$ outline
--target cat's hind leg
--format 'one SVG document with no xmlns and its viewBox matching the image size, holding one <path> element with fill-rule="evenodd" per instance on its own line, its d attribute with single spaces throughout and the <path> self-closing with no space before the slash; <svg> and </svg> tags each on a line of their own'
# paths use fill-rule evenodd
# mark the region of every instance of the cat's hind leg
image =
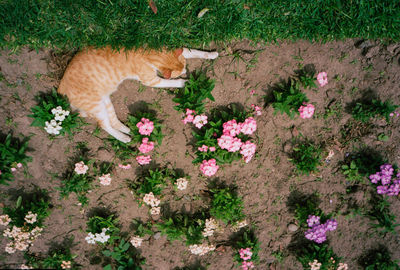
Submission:
<svg viewBox="0 0 400 270">
<path fill-rule="evenodd" d="M 173 80 L 165 79 L 157 77 L 157 80 L 154 80 L 151 82 L 150 83 L 142 81 L 143 84 L 147 86 L 161 88 L 183 88 L 187 80 L 181 79 L 177 79 Z"/>
<path fill-rule="evenodd" d="M 182 54 L 186 59 L 189 58 L 195 58 L 210 59 L 214 59 L 218 57 L 218 52 L 208 52 L 192 49 L 183 48 L 183 50 Z"/>
<path fill-rule="evenodd" d="M 103 99 L 106 106 L 107 111 L 110 122 L 112 127 L 124 133 L 129 134 L 130 132 L 130 128 L 126 126 L 122 123 L 119 120 L 116 115 L 114 107 L 109 96 L 103 97 Z"/>
<path fill-rule="evenodd" d="M 97 107 L 95 112 L 94 115 L 98 121 L 99 125 L 107 132 L 112 136 L 121 141 L 122 142 L 127 143 L 131 141 L 131 138 L 125 134 L 118 130 L 112 127 L 105 102 L 102 100 Z"/>
</svg>

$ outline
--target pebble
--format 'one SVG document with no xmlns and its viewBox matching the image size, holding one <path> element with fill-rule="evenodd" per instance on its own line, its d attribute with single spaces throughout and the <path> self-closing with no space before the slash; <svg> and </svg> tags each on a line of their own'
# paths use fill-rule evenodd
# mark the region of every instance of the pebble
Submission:
<svg viewBox="0 0 400 270">
<path fill-rule="evenodd" d="M 288 225 L 288 230 L 292 232 L 293 232 L 297 231 L 299 227 L 295 224 L 292 223 Z"/>
</svg>

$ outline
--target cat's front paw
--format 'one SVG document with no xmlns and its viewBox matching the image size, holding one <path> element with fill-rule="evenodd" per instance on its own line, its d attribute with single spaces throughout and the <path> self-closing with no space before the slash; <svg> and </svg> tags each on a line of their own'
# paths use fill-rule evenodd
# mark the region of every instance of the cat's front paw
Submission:
<svg viewBox="0 0 400 270">
<path fill-rule="evenodd" d="M 216 59 L 219 55 L 219 53 L 217 52 L 212 52 L 208 54 L 207 59 Z"/>
<path fill-rule="evenodd" d="M 132 140 L 131 139 L 129 136 L 122 134 L 121 135 L 117 137 L 117 139 L 124 143 L 128 143 Z"/>
<path fill-rule="evenodd" d="M 183 88 L 185 86 L 185 82 L 188 80 L 182 79 L 178 79 L 177 81 L 176 79 L 177 86 L 175 87 L 179 88 Z"/>
</svg>

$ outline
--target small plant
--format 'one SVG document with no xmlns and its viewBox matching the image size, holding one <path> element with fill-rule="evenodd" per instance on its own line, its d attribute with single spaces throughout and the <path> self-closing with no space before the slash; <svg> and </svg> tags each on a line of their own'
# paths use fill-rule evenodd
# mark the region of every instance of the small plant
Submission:
<svg viewBox="0 0 400 270">
<path fill-rule="evenodd" d="M 108 137 L 108 141 L 111 145 L 111 147 L 114 151 L 116 156 L 121 160 L 125 160 L 136 156 L 137 161 L 142 165 L 147 164 L 151 161 L 150 156 L 142 156 L 151 151 L 155 147 L 155 143 L 161 145 L 164 136 L 162 133 L 162 125 L 160 121 L 156 118 L 155 112 L 150 112 L 137 112 L 133 117 L 132 115 L 128 116 L 128 122 L 127 124 L 130 129 L 130 132 L 132 139 L 129 143 L 123 143 L 112 137 Z M 134 146 L 140 144 L 137 148 Z"/>
<path fill-rule="evenodd" d="M 212 194 L 212 199 L 210 211 L 210 214 L 217 219 L 221 220 L 225 223 L 235 223 L 239 221 L 244 219 L 245 216 L 243 212 L 243 202 L 241 198 L 237 194 L 233 192 L 228 188 L 222 188 L 218 189 L 211 189 L 210 191 Z"/>
<path fill-rule="evenodd" d="M 240 232 L 235 236 L 233 240 L 234 244 L 234 247 L 237 251 L 234 256 L 235 261 L 241 264 L 242 269 L 249 269 L 254 268 L 255 264 L 259 262 L 259 258 L 258 253 L 260 249 L 258 240 L 254 232 L 254 230 L 250 229 L 245 229 Z"/>
<path fill-rule="evenodd" d="M 317 86 L 315 82 L 317 78 L 315 77 L 315 73 L 310 71 L 309 71 L 304 70 L 304 69 L 299 72 L 298 73 L 298 79 L 302 86 L 306 89 L 317 88 Z"/>
<path fill-rule="evenodd" d="M 295 146 L 289 160 L 296 166 L 297 171 L 302 174 L 306 174 L 308 175 L 313 172 L 318 171 L 317 167 L 320 165 L 322 157 L 321 157 L 323 149 L 318 145 L 316 145 L 310 141 L 307 140 L 302 142 L 298 142 Z"/>
<path fill-rule="evenodd" d="M 353 154 L 348 154 L 347 158 L 345 159 L 344 163 L 341 167 L 342 172 L 345 176 L 347 180 L 354 182 L 365 183 L 368 177 L 376 172 L 380 165 L 384 163 L 384 160 L 379 153 L 373 150 L 368 148 L 364 148 Z"/>
<path fill-rule="evenodd" d="M 111 250 L 103 250 L 102 252 L 104 256 L 110 257 L 114 260 L 114 264 L 109 264 L 104 267 L 103 270 L 112 270 L 114 265 L 118 270 L 138 270 L 142 269 L 140 265 L 145 263 L 145 261 L 131 245 L 123 239 Z"/>
<path fill-rule="evenodd" d="M 312 242 L 303 243 L 295 252 L 296 258 L 302 265 L 306 269 L 318 269 L 322 270 L 337 269 L 346 269 L 347 264 L 340 263 L 340 258 L 337 256 L 329 245 L 325 243 L 321 244 L 317 244 Z M 346 268 L 337 268 L 341 266 Z"/>
<path fill-rule="evenodd" d="M 383 102 L 380 100 L 373 99 L 373 100 L 361 102 L 357 102 L 352 109 L 351 113 L 354 119 L 358 120 L 365 123 L 371 119 L 379 116 L 385 118 L 388 123 L 390 121 L 390 117 L 395 111 L 399 106 L 392 104 L 390 100 Z"/>
<path fill-rule="evenodd" d="M 115 240 L 120 239 L 118 235 L 120 231 L 118 227 L 118 219 L 115 218 L 113 214 L 106 217 L 96 216 L 91 217 L 87 223 L 87 228 L 88 236 L 84 239 L 90 244 L 100 243 L 103 244 L 113 244 Z"/>
<path fill-rule="evenodd" d="M 194 111 L 198 114 L 202 114 L 204 111 L 204 105 L 203 101 L 207 98 L 212 101 L 214 101 L 214 98 L 211 93 L 214 87 L 214 80 L 208 79 L 202 71 L 198 71 L 190 74 L 189 79 L 185 84 L 185 88 L 177 89 L 176 91 L 175 98 L 173 98 L 174 103 L 175 102 L 179 104 L 174 107 L 174 109 L 181 112 L 186 113 L 186 108 Z"/>
<path fill-rule="evenodd" d="M 74 131 L 77 131 L 84 123 L 83 119 L 79 115 L 78 113 L 72 113 L 69 103 L 65 97 L 57 93 L 55 89 L 52 89 L 51 93 L 46 94 L 42 93 L 36 96 L 35 98 L 38 104 L 31 108 L 32 114 L 27 116 L 34 118 L 33 122 L 30 125 L 43 128 L 52 136 L 64 135 L 67 134 L 72 135 Z"/>
<path fill-rule="evenodd" d="M 143 237 L 146 235 L 150 235 L 150 236 L 154 234 L 153 229 L 152 231 L 153 225 L 151 221 L 149 221 L 145 223 L 137 219 L 134 219 L 132 222 L 133 227 L 135 231 L 135 235 L 140 236 L 138 237 Z"/>
<path fill-rule="evenodd" d="M 47 256 L 43 256 L 39 254 L 35 254 L 27 252 L 24 255 L 27 262 L 26 265 L 33 268 L 38 269 L 74 269 L 78 268 L 77 263 L 73 260 L 78 256 L 71 253 L 70 248 L 69 241 L 71 245 L 74 239 L 65 239 L 69 242 L 64 241 L 56 247 L 49 250 Z"/>
<path fill-rule="evenodd" d="M 92 189 L 92 184 L 94 177 L 88 173 L 86 173 L 90 166 L 95 161 L 91 160 L 86 162 L 82 161 L 75 163 L 74 167 L 67 170 L 63 175 L 61 180 L 62 186 L 59 188 L 61 197 L 63 198 L 68 197 L 70 193 L 76 193 L 79 203 L 83 206 L 88 205 L 88 199 L 86 196 L 87 192 Z"/>
<path fill-rule="evenodd" d="M 286 113 L 292 120 L 296 115 L 300 115 L 298 109 L 305 103 L 309 101 L 305 94 L 301 92 L 300 87 L 300 81 L 292 78 L 289 78 L 287 82 L 279 83 L 276 88 L 273 92 L 273 98 L 272 105 L 274 109 L 274 115 L 279 111 L 281 114 Z"/>
<path fill-rule="evenodd" d="M 347 164 L 341 166 L 342 172 L 345 176 L 346 179 L 353 182 L 357 182 L 364 183 L 365 176 L 361 175 L 357 166 L 357 165 L 356 161 L 352 160 L 349 165 L 345 165 Z"/>
<path fill-rule="evenodd" d="M 192 162 L 196 164 L 201 162 L 200 169 L 203 174 L 208 177 L 214 175 L 218 170 L 220 165 L 228 163 L 229 164 L 236 160 L 243 159 L 247 164 L 253 157 L 256 150 L 256 145 L 251 142 L 251 135 L 257 130 L 257 122 L 252 116 L 252 111 L 246 111 L 235 104 L 231 104 L 225 108 L 219 108 L 211 111 L 211 115 L 204 126 L 198 127 L 193 133 L 195 139 L 196 157 Z"/>
<path fill-rule="evenodd" d="M 157 229 L 159 229 L 163 235 L 167 236 L 168 240 L 172 241 L 175 240 L 182 240 L 182 237 L 186 237 L 185 238 L 186 245 L 200 244 L 204 237 L 202 233 L 205 227 L 205 220 L 207 217 L 206 213 L 200 211 L 192 215 L 184 214 L 180 213 L 176 213 L 169 217 L 163 220 L 163 222 L 156 224 Z"/>
<path fill-rule="evenodd" d="M 384 235 L 390 233 L 397 234 L 396 229 L 400 224 L 396 224 L 396 216 L 392 214 L 390 208 L 390 204 L 387 199 L 381 196 L 382 195 L 372 194 L 370 201 L 371 208 L 366 211 L 365 215 L 374 222 L 370 225 L 375 229 L 376 229 L 378 233 Z"/>
<path fill-rule="evenodd" d="M 29 193 L 23 193 L 16 200 L 15 207 L 4 206 L 3 211 L 4 214 L 0 217 L 0 224 L 4 226 L 10 226 L 2 234 L 7 237 L 12 241 L 7 244 L 5 250 L 6 252 L 11 254 L 18 250 L 22 251 L 26 250 L 41 233 L 43 226 L 44 219 L 50 214 L 50 198 L 46 190 L 36 189 Z"/>
<path fill-rule="evenodd" d="M 384 245 L 379 245 L 378 247 L 370 250 L 365 253 L 359 260 L 359 264 L 366 270 L 399 270 L 400 268 L 398 260 L 392 260 L 391 255 L 387 247 L 383 246 Z"/>
<path fill-rule="evenodd" d="M 29 137 L 25 137 L 22 141 L 17 138 L 12 137 L 11 133 L 6 136 L 4 140 L 1 140 L 0 145 L 0 184 L 8 185 L 7 181 L 8 182 L 14 180 L 14 173 L 18 168 L 27 167 L 28 162 L 32 161 L 31 157 L 25 154 L 28 149 Z"/>
</svg>

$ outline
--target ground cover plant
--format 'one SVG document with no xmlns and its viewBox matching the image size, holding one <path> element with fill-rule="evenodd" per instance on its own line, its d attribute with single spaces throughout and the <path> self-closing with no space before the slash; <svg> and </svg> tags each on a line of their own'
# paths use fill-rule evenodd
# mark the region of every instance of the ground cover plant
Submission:
<svg viewBox="0 0 400 270">
<path fill-rule="evenodd" d="M 21 140 L 12 136 L 11 132 L 1 140 L 0 147 L 0 184 L 6 184 L 14 179 L 14 175 L 17 170 L 21 170 L 23 167 L 27 168 L 27 163 L 31 161 L 32 157 L 26 155 L 26 151 L 28 150 L 29 136 Z"/>
<path fill-rule="evenodd" d="M 184 89 L 169 90 L 145 87 L 132 80 L 123 82 L 111 97 L 118 117 L 128 125 L 130 115 L 134 115 L 143 126 L 152 125 L 136 112 L 149 112 L 141 109 L 141 104 L 148 104 L 162 127 L 162 145 L 145 134 L 129 147 L 126 158 L 120 158 L 105 141 L 108 135 L 100 129 L 92 119 L 72 136 L 60 136 L 49 140 L 49 135 L 40 128 L 31 126 L 30 109 L 36 105 L 35 96 L 45 89 L 56 88 L 60 78 L 53 75 L 62 74 L 72 54 L 58 51 L 21 49 L 16 55 L 2 50 L 0 57 L 0 129 L 3 134 L 22 134 L 20 138 L 30 137 L 29 143 L 31 162 L 27 162 L 26 173 L 14 172 L 8 186 L 4 186 L 0 195 L 0 215 L 5 215 L 4 207 L 15 208 L 18 198 L 34 184 L 48 191 L 52 204 L 50 215 L 43 220 L 41 233 L 27 249 L 9 254 L 5 249 L 12 239 L 3 236 L 0 247 L 0 268 L 25 268 L 22 264 L 40 267 L 45 259 L 51 268 L 111 269 L 230 269 L 238 268 L 259 269 L 334 269 L 397 268 L 400 252 L 398 248 L 399 200 L 396 194 L 400 119 L 394 111 L 388 123 L 380 114 L 365 123 L 354 119 L 348 105 L 360 101 L 372 91 L 380 100 L 399 105 L 400 44 L 391 40 L 382 41 L 350 39 L 342 41 L 320 43 L 281 41 L 277 44 L 250 44 L 246 40 L 195 48 L 219 52 L 220 57 L 210 62 L 187 59 L 188 74 L 193 70 L 203 70 L 198 77 L 188 75 L 187 90 L 195 102 L 189 103 L 176 110 L 177 102 L 172 98 L 186 98 Z M 232 136 L 256 144 L 256 150 L 250 162 L 246 163 L 240 151 L 227 153 L 237 157 L 230 163 L 214 163 L 220 167 L 215 175 L 206 178 L 199 168 L 192 161 L 204 154 L 206 160 L 212 159 L 212 145 L 197 143 L 193 133 L 205 134 L 214 114 L 229 113 L 218 129 L 219 137 L 210 136 L 218 150 L 218 140 L 223 134 L 223 123 L 233 120 L 228 104 L 237 104 L 238 111 L 245 114 L 238 124 L 251 117 L 257 122 L 255 133 Z M 220 4 L 201 7 L 185 2 L 186 8 L 178 17 L 162 8 L 173 4 L 153 1 L 159 10 L 155 15 L 145 0 L 138 9 L 152 15 L 150 24 L 159 23 L 168 15 L 170 24 L 151 29 L 155 35 L 171 36 L 161 32 L 183 18 L 187 24 L 203 22 L 202 27 L 219 12 Z M 275 113 L 272 106 L 263 107 L 264 97 L 270 95 L 276 83 L 289 78 L 296 80 L 309 101 L 297 108 L 297 113 L 310 118 L 296 117 L 292 119 L 285 114 Z M 308 151 L 313 160 L 304 163 L 317 165 L 308 173 L 296 173 L 297 167 L 289 159 L 297 144 L 310 141 L 317 151 Z M 303 194 L 315 194 L 316 203 L 298 216 L 289 201 L 296 190 Z M 254 14 L 259 3 L 236 3 L 231 23 L 223 26 L 232 29 L 237 26 L 234 12 Z M 61 176 L 66 171 L 79 175 L 74 168 L 78 162 L 78 172 L 87 177 L 68 185 L 69 196 L 59 199 L 67 179 Z M 66 249 L 53 252 L 52 243 L 63 243 L 63 238 L 73 238 L 75 242 Z M 328 7 L 314 9 L 315 14 L 327 9 L 342 14 L 353 1 L 342 8 L 331 3 Z M 294 1 L 287 10 L 279 10 L 288 21 L 299 8 Z M 93 13 L 75 9 L 75 20 L 84 20 Z M 93 17 L 91 28 L 97 36 L 103 35 L 98 26 L 98 17 Z M 138 155 L 151 156 L 151 163 L 141 165 L 135 160 Z M 184 125 L 183 120 L 197 117 L 200 125 L 209 122 L 199 129 L 193 121 Z M 189 27 L 179 33 L 186 37 L 196 35 Z M 79 205 L 74 188 L 85 200 L 85 206 Z M 52 61 L 55 54 L 61 64 L 56 71 Z M 174 169 L 175 175 L 166 178 L 165 168 Z M 308 3 L 301 6 L 307 14 L 308 5 L 315 7 L 321 3 Z M 126 21 L 137 20 L 140 25 L 142 16 L 131 16 Z M 151 214 L 152 204 L 160 208 L 158 214 Z M 378 256 L 368 255 L 370 260 L 362 259 L 371 249 Z M 301 72 L 309 67 L 313 62 L 315 72 Z M 89 244 L 85 239 L 90 233 L 95 244 Z M 32 221 L 34 211 L 22 215 Z M 210 93 L 215 100 L 198 97 Z M 117 29 L 121 25 L 111 24 L 103 27 Z M 126 4 L 113 2 L 115 10 Z M 2 232 L 8 228 L 12 233 L 12 224 L 0 228 Z M 106 209 L 106 214 L 94 211 L 98 208 Z M 87 156 L 78 150 L 85 145 Z M 92 4 L 108 7 L 109 2 Z M 66 31 L 75 36 L 75 27 Z M 79 186 L 87 187 L 84 192 L 79 193 Z M 307 154 L 308 147 L 296 154 Z M 213 181 L 222 184 L 218 187 L 212 186 Z M 305 23 L 296 26 L 301 32 Z M 288 7 L 287 3 L 280 3 L 280 8 Z M 197 102 L 198 107 L 186 107 Z"/>
<path fill-rule="evenodd" d="M 42 93 L 38 94 L 35 98 L 38 105 L 31 108 L 32 114 L 28 116 L 33 118 L 32 126 L 41 127 L 51 136 L 65 135 L 66 134 L 72 135 L 74 131 L 79 131 L 79 128 L 84 124 L 83 119 L 79 117 L 79 114 L 75 112 L 71 112 L 71 109 L 66 97 L 63 96 L 57 93 L 54 88 L 50 93 Z"/>
<path fill-rule="evenodd" d="M 296 171 L 302 174 L 309 174 L 318 171 L 317 167 L 321 164 L 323 148 L 319 145 L 307 140 L 297 142 L 293 148 L 293 151 L 290 156 L 290 160 L 296 167 Z"/>
<path fill-rule="evenodd" d="M 382 102 L 381 100 L 373 99 L 371 100 L 362 101 L 356 103 L 352 109 L 352 115 L 355 119 L 365 123 L 374 118 L 379 117 L 377 116 L 384 118 L 388 123 L 391 117 L 393 117 L 396 110 L 399 106 L 394 104 L 389 100 Z"/>
</svg>

